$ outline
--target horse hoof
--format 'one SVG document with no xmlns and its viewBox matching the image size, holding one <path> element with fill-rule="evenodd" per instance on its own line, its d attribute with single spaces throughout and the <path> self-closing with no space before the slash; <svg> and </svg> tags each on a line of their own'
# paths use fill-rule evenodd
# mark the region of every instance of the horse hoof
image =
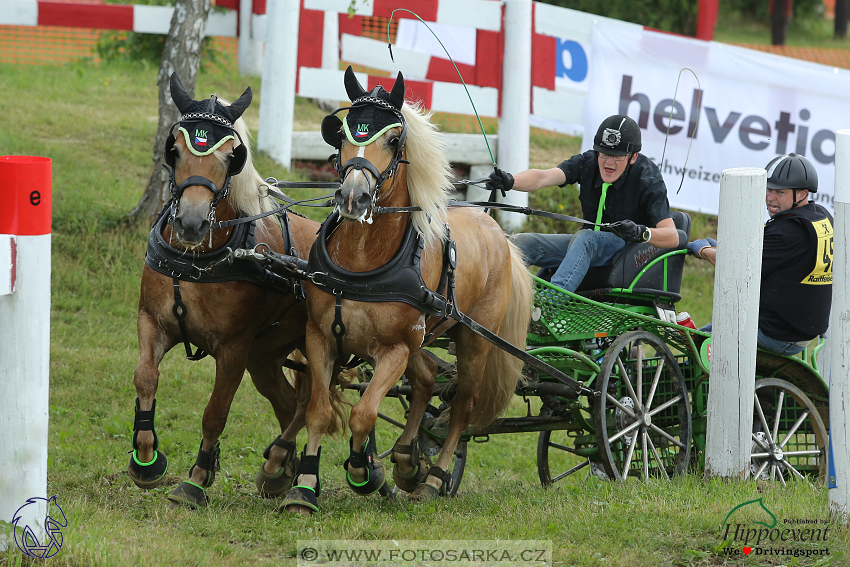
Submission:
<svg viewBox="0 0 850 567">
<path fill-rule="evenodd" d="M 443 495 L 443 490 L 435 488 L 428 484 L 423 482 L 417 486 L 413 492 L 409 495 L 409 500 L 418 501 L 434 500 Z"/>
<path fill-rule="evenodd" d="M 303 515 L 308 515 L 319 511 L 317 500 L 316 492 L 311 488 L 303 486 L 294 486 L 288 493 L 284 502 L 279 509 L 280 512 L 299 513 Z"/>
<path fill-rule="evenodd" d="M 350 488 L 358 494 L 366 496 L 374 494 L 380 491 L 385 484 L 386 477 L 383 462 L 376 456 L 370 453 L 367 460 L 366 467 L 367 479 L 361 482 L 357 482 L 352 479 L 346 466 L 346 481 Z"/>
<path fill-rule="evenodd" d="M 174 504 L 179 505 L 187 506 L 193 509 L 207 507 L 209 500 L 204 489 L 200 486 L 189 481 L 184 481 L 168 496 L 168 500 Z"/>
<path fill-rule="evenodd" d="M 393 469 L 393 479 L 396 487 L 408 493 L 413 492 L 420 483 L 425 480 L 427 473 L 427 461 L 424 455 L 419 451 L 418 445 L 418 441 L 415 437 L 411 445 L 396 445 L 391 456 L 391 462 L 396 463 Z M 400 454 L 407 454 L 411 455 L 411 460 L 418 459 L 413 470 L 407 474 L 402 474 L 395 458 L 397 452 Z"/>
<path fill-rule="evenodd" d="M 261 465 L 256 478 L 256 484 L 257 490 L 261 497 L 266 498 L 274 498 L 284 494 L 290 490 L 299 465 L 299 461 L 291 452 L 287 457 L 283 465 L 276 474 L 270 475 L 266 473 Z"/>
<path fill-rule="evenodd" d="M 167 471 L 167 459 L 165 454 L 156 450 L 154 452 L 154 459 L 148 463 L 141 463 L 137 458 L 135 449 L 131 456 L 128 467 L 128 475 L 139 488 L 146 489 L 152 489 L 157 487 L 162 483 Z"/>
</svg>

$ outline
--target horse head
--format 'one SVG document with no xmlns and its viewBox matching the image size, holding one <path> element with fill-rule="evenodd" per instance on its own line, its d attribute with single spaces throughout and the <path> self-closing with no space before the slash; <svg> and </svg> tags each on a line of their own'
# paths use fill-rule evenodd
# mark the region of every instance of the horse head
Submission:
<svg viewBox="0 0 850 567">
<path fill-rule="evenodd" d="M 232 177 L 240 173 L 246 162 L 248 150 L 235 126 L 236 122 L 251 103 L 252 91 L 250 87 L 233 103 L 226 107 L 215 94 L 205 100 L 197 101 L 188 95 L 177 74 L 173 72 L 170 82 L 172 99 L 182 115 L 179 121 L 173 125 L 165 146 L 165 162 L 170 167 L 171 177 L 172 205 L 170 221 L 181 244 L 191 248 L 199 245 L 210 231 L 215 219 L 216 206 L 228 195 Z"/>
<path fill-rule="evenodd" d="M 360 85 L 350 65 L 345 73 L 345 87 L 352 104 L 349 108 L 342 108 L 325 117 L 322 123 L 322 133 L 324 140 L 338 150 L 335 164 L 340 180 L 340 186 L 335 195 L 336 209 L 343 218 L 362 221 L 381 197 L 381 190 L 386 182 L 394 176 L 400 163 L 408 163 L 404 160 L 407 125 L 402 111 L 405 90 L 403 75 L 399 72 L 391 93 L 379 85 L 368 92 Z M 349 112 L 344 121 L 337 114 L 345 109 Z"/>
</svg>

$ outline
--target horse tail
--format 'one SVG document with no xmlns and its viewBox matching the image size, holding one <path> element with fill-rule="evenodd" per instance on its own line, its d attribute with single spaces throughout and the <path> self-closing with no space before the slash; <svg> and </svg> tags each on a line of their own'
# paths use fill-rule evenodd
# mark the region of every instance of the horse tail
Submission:
<svg viewBox="0 0 850 567">
<path fill-rule="evenodd" d="M 325 431 L 325 435 L 334 436 L 338 434 L 343 435 L 347 432 L 348 416 L 350 408 L 353 404 L 345 395 L 345 389 L 360 375 L 359 371 L 356 367 L 355 369 L 343 370 L 339 372 L 336 379 L 329 389 L 329 397 L 332 410 L 332 414 L 331 419 Z"/>
<path fill-rule="evenodd" d="M 474 427 L 487 425 L 504 412 L 514 395 L 518 382 L 525 379 L 522 374 L 523 362 L 506 351 L 494 345 L 489 352 L 484 371 L 484 381 L 481 385 L 479 400 L 472 412 L 470 424 Z M 508 241 L 510 249 L 512 281 L 510 304 L 498 331 L 498 336 L 520 349 L 525 350 L 533 296 L 531 277 L 527 269 L 521 252 L 514 244 Z"/>
</svg>

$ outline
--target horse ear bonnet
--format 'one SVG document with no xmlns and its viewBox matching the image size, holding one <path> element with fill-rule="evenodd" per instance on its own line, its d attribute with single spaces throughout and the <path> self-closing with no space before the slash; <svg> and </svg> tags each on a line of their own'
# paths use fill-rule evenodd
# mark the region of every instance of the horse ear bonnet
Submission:
<svg viewBox="0 0 850 567">
<path fill-rule="evenodd" d="M 370 91 L 363 89 L 350 66 L 345 71 L 345 87 L 352 104 L 346 117 L 343 121 L 334 113 L 325 117 L 322 123 L 322 136 L 328 144 L 338 149 L 341 145 L 343 134 L 355 145 L 368 145 L 391 128 L 405 126 L 401 111 L 404 100 L 404 80 L 400 71 L 391 92 L 387 92 L 380 84 Z"/>
<path fill-rule="evenodd" d="M 176 73 L 171 76 L 172 99 L 182 114 L 177 133 L 183 133 L 187 146 L 194 155 L 203 156 L 211 154 L 226 141 L 237 137 L 232 125 L 252 102 L 252 91 L 250 87 L 233 103 L 226 108 L 214 94 L 208 100 L 194 101 L 186 92 Z M 247 158 L 247 148 L 240 141 L 234 146 L 228 174 L 235 175 L 241 171 Z M 173 148 L 176 135 L 172 132 L 167 139 L 165 147 L 165 162 L 173 167 L 175 159 Z"/>
</svg>

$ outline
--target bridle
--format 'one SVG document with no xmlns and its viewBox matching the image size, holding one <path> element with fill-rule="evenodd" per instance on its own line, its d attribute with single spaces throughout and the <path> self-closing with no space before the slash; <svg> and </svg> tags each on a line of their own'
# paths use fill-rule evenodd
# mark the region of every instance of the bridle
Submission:
<svg viewBox="0 0 850 567">
<path fill-rule="evenodd" d="M 232 176 L 239 174 L 242 170 L 247 160 L 247 149 L 239 133 L 228 119 L 215 112 L 216 95 L 211 95 L 206 112 L 193 112 L 185 114 L 171 126 L 168 137 L 165 143 L 164 167 L 168 170 L 170 178 L 170 186 L 171 192 L 169 224 L 173 223 L 177 213 L 178 204 L 184 192 L 188 187 L 195 186 L 204 187 L 211 191 L 213 195 L 208 216 L 210 223 L 210 231 L 215 221 L 215 208 L 229 193 Z M 233 136 L 234 142 L 238 139 L 239 144 L 234 146 L 224 182 L 221 189 L 211 180 L 203 176 L 194 175 L 190 176 L 178 185 L 175 179 L 175 165 L 176 161 L 175 150 L 176 137 L 174 133 L 175 126 L 178 126 L 177 132 L 183 131 L 188 138 L 189 125 L 203 121 L 212 121 L 230 131 L 231 135 L 222 139 L 216 147 L 229 138 Z M 187 146 L 194 153 L 191 143 L 187 140 Z M 205 155 L 212 153 L 216 148 L 212 148 Z"/>
<path fill-rule="evenodd" d="M 368 171 L 376 180 L 372 198 L 373 207 L 377 204 L 382 186 L 386 181 L 394 176 L 399 164 L 410 164 L 407 160 L 403 159 L 408 129 L 406 121 L 401 111 L 389 103 L 377 97 L 367 95 L 356 99 L 350 107 L 342 107 L 329 114 L 323 119 L 321 128 L 323 139 L 330 145 L 337 149 L 336 153 L 331 155 L 329 160 L 333 160 L 340 184 L 344 183 L 346 177 L 353 170 Z M 392 157 L 384 171 L 379 173 L 377 168 L 368 159 L 358 156 L 352 157 L 343 164 L 341 160 L 341 148 L 343 140 L 343 128 L 350 142 L 355 142 L 337 114 L 343 111 L 349 111 L 370 105 L 378 107 L 382 110 L 390 112 L 398 119 L 399 123 L 388 126 L 383 130 L 394 128 L 400 124 L 402 129 Z"/>
</svg>

